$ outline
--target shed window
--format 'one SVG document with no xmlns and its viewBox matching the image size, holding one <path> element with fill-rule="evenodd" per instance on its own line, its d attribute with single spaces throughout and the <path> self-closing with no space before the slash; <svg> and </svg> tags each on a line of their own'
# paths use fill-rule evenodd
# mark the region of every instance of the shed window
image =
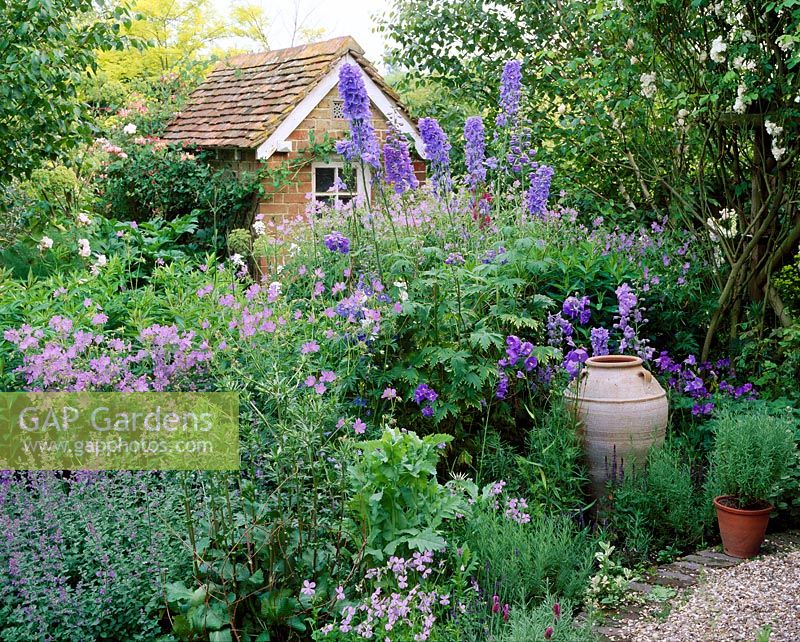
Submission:
<svg viewBox="0 0 800 642">
<path fill-rule="evenodd" d="M 343 106 L 343 101 L 339 100 L 332 100 L 332 119 L 344 119 Z"/>
<path fill-rule="evenodd" d="M 346 176 L 342 165 L 314 165 L 312 169 L 312 190 L 316 201 L 329 203 L 335 200 L 344 203 L 351 201 L 357 194 L 356 180 L 354 176 Z"/>
</svg>

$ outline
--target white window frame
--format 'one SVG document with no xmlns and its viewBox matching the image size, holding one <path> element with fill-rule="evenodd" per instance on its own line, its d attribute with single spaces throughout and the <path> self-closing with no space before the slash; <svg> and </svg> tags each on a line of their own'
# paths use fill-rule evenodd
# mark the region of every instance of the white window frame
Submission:
<svg viewBox="0 0 800 642">
<path fill-rule="evenodd" d="M 340 172 L 344 169 L 346 163 L 340 162 L 332 161 L 326 163 L 324 162 L 312 163 L 311 168 L 311 184 L 312 188 L 311 192 L 315 200 L 320 196 L 329 196 L 334 197 L 337 201 L 339 196 L 350 196 L 354 199 L 359 196 L 363 197 L 366 193 L 363 178 L 357 168 L 354 168 L 356 176 L 356 192 L 318 192 L 316 186 L 316 169 L 321 168 L 333 168 L 336 170 L 335 179 L 339 177 Z M 367 168 L 367 180 L 369 180 L 369 171 Z"/>
</svg>

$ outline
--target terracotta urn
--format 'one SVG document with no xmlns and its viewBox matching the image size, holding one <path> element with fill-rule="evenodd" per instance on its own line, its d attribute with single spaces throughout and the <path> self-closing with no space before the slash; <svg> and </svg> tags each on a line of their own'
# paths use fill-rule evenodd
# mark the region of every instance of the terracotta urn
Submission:
<svg viewBox="0 0 800 642">
<path fill-rule="evenodd" d="M 741 509 L 736 507 L 735 497 L 729 496 L 721 496 L 712 500 L 716 509 L 719 527 L 725 553 L 733 557 L 742 558 L 750 558 L 757 555 L 764 540 L 770 514 L 774 510 L 773 506 L 764 501 L 764 507 L 752 509 Z"/>
<path fill-rule="evenodd" d="M 651 373 L 642 366 L 642 358 L 625 355 L 606 355 L 588 358 L 579 376 L 569 385 L 564 394 L 568 410 L 575 414 L 582 437 L 594 496 L 599 499 L 607 495 L 607 483 L 613 474 L 620 475 L 644 464 L 651 446 L 663 444 L 668 420 L 668 403 L 665 391 Z"/>
</svg>

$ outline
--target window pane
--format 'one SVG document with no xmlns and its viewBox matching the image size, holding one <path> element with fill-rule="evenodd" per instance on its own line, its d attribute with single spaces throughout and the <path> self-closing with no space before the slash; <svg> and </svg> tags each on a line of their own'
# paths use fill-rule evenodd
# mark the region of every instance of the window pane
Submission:
<svg viewBox="0 0 800 642">
<path fill-rule="evenodd" d="M 334 184 L 335 176 L 335 167 L 317 167 L 315 170 L 315 192 L 318 193 L 328 192 Z"/>
<path fill-rule="evenodd" d="M 326 204 L 330 204 L 333 200 L 333 196 L 321 195 L 317 194 L 314 199 L 318 202 Z"/>
<path fill-rule="evenodd" d="M 337 173 L 340 181 L 346 185 L 348 189 L 340 191 L 346 191 L 352 193 L 357 193 L 356 182 L 356 178 L 355 171 L 351 171 L 347 172 L 342 169 L 344 168 L 337 168 Z"/>
<path fill-rule="evenodd" d="M 338 201 L 343 204 L 347 204 L 348 203 L 352 200 L 353 196 L 338 196 Z"/>
</svg>

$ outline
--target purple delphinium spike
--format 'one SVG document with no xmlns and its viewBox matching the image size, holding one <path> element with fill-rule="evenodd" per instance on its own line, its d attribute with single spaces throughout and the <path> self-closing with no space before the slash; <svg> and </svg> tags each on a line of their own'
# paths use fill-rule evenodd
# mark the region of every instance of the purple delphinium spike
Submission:
<svg viewBox="0 0 800 642">
<path fill-rule="evenodd" d="M 386 183 L 393 186 L 396 193 L 401 194 L 410 189 L 415 189 L 419 186 L 419 182 L 414 172 L 407 143 L 399 132 L 392 131 L 388 134 L 384 148 L 384 162 Z"/>
<path fill-rule="evenodd" d="M 521 72 L 521 62 L 517 60 L 511 60 L 506 63 L 502 72 L 500 94 L 500 109 L 496 121 L 498 127 L 516 126 L 521 96 L 522 77 Z"/>
<path fill-rule="evenodd" d="M 467 177 L 467 185 L 470 191 L 475 193 L 486 178 L 485 153 L 485 131 L 481 117 L 474 116 L 467 119 L 464 127 L 465 149 L 465 156 L 468 174 Z"/>
<path fill-rule="evenodd" d="M 380 149 L 371 123 L 370 100 L 363 79 L 361 68 L 357 65 L 345 63 L 341 68 L 339 74 L 339 92 L 343 102 L 342 111 L 350 126 L 351 139 L 336 142 L 336 151 L 349 161 L 353 161 L 359 158 L 376 169 L 380 169 Z"/>
<path fill-rule="evenodd" d="M 451 191 L 450 160 L 449 154 L 451 147 L 449 140 L 436 119 L 432 118 L 421 118 L 418 124 L 419 130 L 425 146 L 426 154 L 431 165 L 433 184 L 438 195 L 443 196 Z"/>
</svg>

